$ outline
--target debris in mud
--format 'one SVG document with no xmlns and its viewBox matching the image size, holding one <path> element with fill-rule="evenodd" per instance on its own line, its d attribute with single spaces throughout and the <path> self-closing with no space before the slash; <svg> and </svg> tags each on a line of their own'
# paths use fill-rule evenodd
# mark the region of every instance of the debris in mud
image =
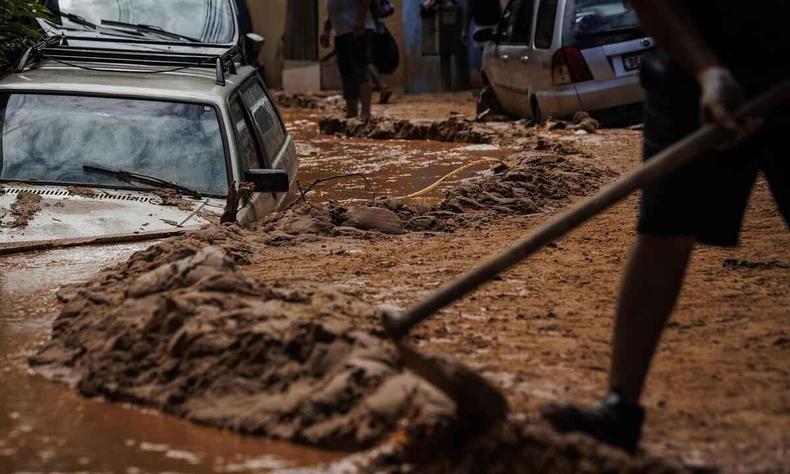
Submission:
<svg viewBox="0 0 790 474">
<path fill-rule="evenodd" d="M 138 253 L 125 265 L 72 292 L 54 325 L 52 339 L 29 362 L 40 374 L 76 385 L 81 394 L 150 406 L 196 422 L 240 432 L 297 441 L 330 449 L 355 450 L 367 448 L 386 440 L 407 411 L 419 410 L 424 415 L 452 417 L 453 403 L 423 381 L 403 372 L 395 349 L 381 338 L 374 309 L 357 298 L 329 288 L 281 287 L 246 277 L 223 252 L 212 246 L 193 252 L 182 238 L 167 245 L 174 249 L 155 252 L 163 265 L 152 268 L 151 254 Z M 148 271 L 128 273 L 139 264 Z M 173 261 L 174 254 L 193 254 Z"/>
<path fill-rule="evenodd" d="M 186 199 L 177 191 L 173 189 L 157 189 L 152 192 L 161 199 L 160 205 L 165 206 L 172 206 L 184 211 L 192 211 L 194 207 L 194 203 Z"/>
<path fill-rule="evenodd" d="M 566 129 L 578 131 L 582 131 L 586 133 L 596 133 L 600 126 L 600 122 L 593 118 L 586 112 L 581 111 L 575 113 L 570 121 L 549 119 L 544 123 L 544 127 L 548 130 L 559 130 Z"/>
<path fill-rule="evenodd" d="M 71 196 L 76 196 L 90 198 L 94 197 L 96 195 L 96 191 L 90 188 L 84 187 L 75 186 L 71 186 L 66 188 Z"/>
<path fill-rule="evenodd" d="M 550 152 L 526 151 L 508 157 L 509 166 L 496 166 L 491 175 L 460 184 L 450 189 L 440 203 L 431 205 L 403 199 L 381 198 L 363 207 L 344 205 L 332 201 L 320 204 L 304 203 L 287 212 L 273 215 L 263 227 L 264 231 L 279 232 L 292 236 L 306 234 L 329 235 L 355 235 L 349 228 L 360 231 L 375 230 L 383 233 L 396 234 L 406 231 L 424 232 L 429 231 L 447 232 L 480 218 L 479 213 L 507 213 L 530 214 L 566 203 L 575 196 L 583 196 L 592 193 L 615 175 L 612 171 L 602 167 L 583 155 L 563 155 Z M 275 242 L 283 246 L 293 239 L 284 235 Z M 386 215 L 379 210 L 371 217 L 373 207 L 392 212 Z"/>
<path fill-rule="evenodd" d="M 772 260 L 765 262 L 757 262 L 745 260 L 731 259 L 726 259 L 723 263 L 723 267 L 729 269 L 736 269 L 740 268 L 753 269 L 786 269 L 790 268 L 790 263 L 784 262 L 777 260 Z"/>
<path fill-rule="evenodd" d="M 296 93 L 281 91 L 273 92 L 273 97 L 278 106 L 282 108 L 290 108 L 307 109 L 312 110 L 333 108 L 339 104 L 342 98 L 335 93 L 314 93 L 310 94 L 300 93 Z"/>
<path fill-rule="evenodd" d="M 532 136 L 534 132 L 527 128 L 516 123 L 479 123 L 461 116 L 452 116 L 445 120 L 429 121 L 410 120 L 379 116 L 372 117 L 366 123 L 356 119 L 346 119 L 339 116 L 324 116 L 319 119 L 319 128 L 321 133 L 327 135 L 341 135 L 354 138 L 424 140 L 478 144 L 493 144 L 516 143 Z"/>
<path fill-rule="evenodd" d="M 14 228 L 21 228 L 26 227 L 29 223 L 42 208 L 42 197 L 38 194 L 27 191 L 22 191 L 17 194 L 15 202 L 11 204 L 11 214 L 13 221 L 4 226 Z"/>
</svg>

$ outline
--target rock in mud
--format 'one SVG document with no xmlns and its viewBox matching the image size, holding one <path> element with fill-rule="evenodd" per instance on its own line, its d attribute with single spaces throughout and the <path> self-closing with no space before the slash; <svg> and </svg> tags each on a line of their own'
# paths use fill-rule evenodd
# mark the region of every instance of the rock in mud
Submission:
<svg viewBox="0 0 790 474">
<path fill-rule="evenodd" d="M 15 202 L 11 206 L 11 215 L 14 219 L 5 226 L 13 228 L 25 228 L 42 208 L 42 198 L 40 195 L 26 191 L 20 191 L 17 195 Z"/>
<path fill-rule="evenodd" d="M 402 222 L 396 213 L 384 208 L 374 207 L 352 207 L 347 210 L 344 217 L 344 225 L 365 230 L 375 230 L 387 234 L 400 234 L 404 233 Z"/>
<path fill-rule="evenodd" d="M 148 406 L 200 423 L 244 433 L 281 438 L 331 449 L 358 450 L 380 443 L 393 433 L 400 418 L 414 410 L 452 417 L 453 407 L 449 400 L 421 380 L 404 373 L 396 351 L 381 338 L 374 309 L 358 299 L 329 288 L 278 287 L 245 276 L 225 253 L 215 247 L 206 247 L 175 261 L 167 252 L 158 252 L 164 264 L 143 272 L 129 272 L 128 268 L 148 267 L 149 255 L 137 254 L 127 264 L 72 292 L 54 326 L 52 338 L 29 363 L 41 374 L 74 384 L 82 394 Z"/>
</svg>

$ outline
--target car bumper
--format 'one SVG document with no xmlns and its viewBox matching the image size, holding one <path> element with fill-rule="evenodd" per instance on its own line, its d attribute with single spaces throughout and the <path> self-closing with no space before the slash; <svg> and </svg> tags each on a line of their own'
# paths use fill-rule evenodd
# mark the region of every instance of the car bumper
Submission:
<svg viewBox="0 0 790 474">
<path fill-rule="evenodd" d="M 558 87 L 548 91 L 540 91 L 537 95 L 543 117 L 563 117 L 579 111 L 600 112 L 640 103 L 644 101 L 644 92 L 640 84 L 638 75 L 631 75 L 604 81 L 592 81 L 571 85 Z"/>
</svg>

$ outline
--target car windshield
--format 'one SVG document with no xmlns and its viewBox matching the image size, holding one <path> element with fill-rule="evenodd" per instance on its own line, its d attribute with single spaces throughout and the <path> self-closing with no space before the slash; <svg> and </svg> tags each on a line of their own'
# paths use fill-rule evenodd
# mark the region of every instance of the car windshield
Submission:
<svg viewBox="0 0 790 474">
<path fill-rule="evenodd" d="M 575 37 L 580 37 L 639 30 L 638 20 L 635 12 L 626 0 L 576 0 L 572 28 Z"/>
<path fill-rule="evenodd" d="M 124 183 L 111 176 L 86 172 L 82 165 L 89 164 L 113 170 L 122 170 L 161 178 L 208 195 L 221 196 L 227 193 L 228 180 L 224 146 L 217 114 L 214 106 L 119 98 L 26 94 L 0 94 L 0 179 L 7 180 L 150 189 L 150 187 L 136 182 Z"/>
<path fill-rule="evenodd" d="M 166 31 L 197 39 L 207 43 L 229 44 L 233 42 L 235 33 L 235 21 L 230 0 L 50 0 L 53 7 L 61 11 L 78 15 L 95 24 L 100 24 L 102 20 L 148 25 L 158 27 Z"/>
</svg>

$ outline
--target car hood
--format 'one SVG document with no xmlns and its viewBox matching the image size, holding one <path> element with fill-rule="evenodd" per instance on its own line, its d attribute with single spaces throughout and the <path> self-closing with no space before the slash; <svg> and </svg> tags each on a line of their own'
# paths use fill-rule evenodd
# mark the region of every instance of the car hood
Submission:
<svg viewBox="0 0 790 474">
<path fill-rule="evenodd" d="M 222 212 L 223 200 L 184 198 L 172 193 L 130 191 L 67 187 L 6 184 L 0 192 L 0 247 L 16 247 L 38 242 L 75 242 L 88 239 L 118 239 L 143 240 L 147 236 L 153 238 L 175 234 L 207 225 Z"/>
</svg>

